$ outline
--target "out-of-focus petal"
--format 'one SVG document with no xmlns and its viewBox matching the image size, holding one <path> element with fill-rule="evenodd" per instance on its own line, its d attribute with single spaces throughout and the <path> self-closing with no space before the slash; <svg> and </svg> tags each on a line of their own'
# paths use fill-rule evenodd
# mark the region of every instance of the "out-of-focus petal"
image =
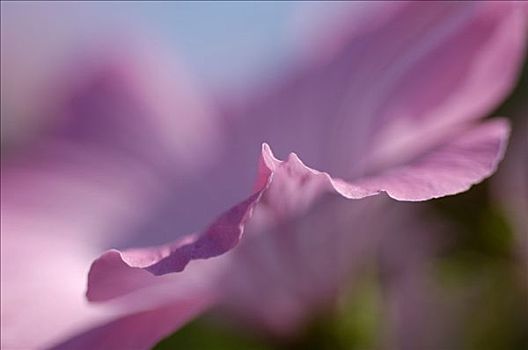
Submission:
<svg viewBox="0 0 528 350">
<path fill-rule="evenodd" d="M 164 337 L 168 335 L 204 309 L 209 304 L 209 300 L 205 297 L 201 295 L 177 304 L 165 305 L 161 307 L 132 314 L 122 317 L 103 325 L 89 330 L 72 338 L 65 342 L 51 348 L 57 350 L 99 349 L 103 350 L 124 349 L 138 350 L 143 349 L 149 349 Z"/>
<path fill-rule="evenodd" d="M 64 70 L 64 85 L 58 87 L 65 99 L 57 102 L 63 107 L 57 111 L 59 116 L 51 133 L 51 138 L 73 143 L 96 153 L 103 148 L 108 152 L 115 152 L 122 157 L 134 157 L 159 171 L 185 171 L 197 165 L 206 157 L 212 156 L 218 146 L 215 142 L 219 137 L 215 120 L 205 98 L 199 94 L 192 80 L 178 64 L 173 54 L 163 52 L 157 43 L 144 44 L 140 42 L 126 47 L 115 46 L 111 48 L 104 47 L 87 54 L 71 66 Z"/>
<path fill-rule="evenodd" d="M 152 46 L 143 51 L 138 47 L 123 48 L 117 44 L 113 49 L 100 49 L 88 58 L 84 56 L 49 85 L 51 89 L 59 91 L 49 103 L 50 108 L 39 112 L 39 119 L 50 116 L 48 125 L 30 140 L 2 156 L 1 192 L 2 214 L 2 309 L 2 346 L 34 348 L 48 345 L 111 317 L 123 313 L 123 309 L 95 307 L 86 303 L 84 295 L 86 273 L 91 260 L 117 242 L 126 241 L 127 226 L 148 213 L 143 209 L 166 192 L 173 177 L 187 177 L 201 167 L 213 153 L 209 147 L 215 142 L 213 121 L 207 107 L 183 75 L 171 70 L 174 64 L 160 63 Z M 133 312 L 152 300 L 146 299 L 128 306 L 126 312 Z"/>
<path fill-rule="evenodd" d="M 226 291 L 220 300 L 221 310 L 233 320 L 244 326 L 281 337 L 295 336 L 297 332 L 312 321 L 315 314 L 328 312 L 334 308 L 337 298 L 353 283 L 369 261 L 388 221 L 378 219 L 381 214 L 387 215 L 389 200 L 380 196 L 357 200 L 348 200 L 334 193 L 323 196 L 301 215 L 281 218 L 270 202 L 257 206 L 254 216 L 248 226 L 245 238 L 230 256 L 232 267 L 225 271 L 223 280 Z"/>
<path fill-rule="evenodd" d="M 456 312 L 446 299 L 434 274 L 434 261 L 447 242 L 448 225 L 435 216 L 422 205 L 418 207 L 406 204 L 393 207 L 387 225 L 397 229 L 385 231 L 379 247 L 378 267 L 382 289 L 382 298 L 384 314 L 384 326 L 386 333 L 384 337 L 383 349 L 446 349 L 456 347 L 454 329 L 458 326 Z"/>
<path fill-rule="evenodd" d="M 54 215 L 62 218 L 66 216 L 83 224 L 93 220 L 116 219 L 116 210 L 146 205 L 143 201 L 151 200 L 165 193 L 177 178 L 183 178 L 203 167 L 214 155 L 214 150 L 219 149 L 212 114 L 181 69 L 155 55 L 156 50 L 132 46 L 125 48 L 100 49 L 76 61 L 54 81 L 50 82 L 50 89 L 60 91 L 48 110 L 40 112 L 46 118 L 49 114 L 48 126 L 23 147 L 5 155 L 2 165 L 2 181 L 6 182 L 3 200 L 10 206 L 17 206 L 29 215 Z M 112 244 L 104 233 L 106 244 Z M 135 217 L 141 217 L 142 213 L 136 212 Z M 117 240 L 115 231 L 111 238 Z"/>
<path fill-rule="evenodd" d="M 83 292 L 88 261 L 98 252 L 85 240 L 78 240 L 76 235 L 68 235 L 72 227 L 62 222 L 48 221 L 37 218 L 30 220 L 24 216 L 14 212 L 3 206 L 1 220 L 1 326 L 1 347 L 7 349 L 35 349 L 47 346 L 69 333 L 74 333 L 104 317 L 112 316 L 112 312 L 91 307 L 83 300 Z M 53 232 L 47 236 L 46 231 Z"/>
</svg>

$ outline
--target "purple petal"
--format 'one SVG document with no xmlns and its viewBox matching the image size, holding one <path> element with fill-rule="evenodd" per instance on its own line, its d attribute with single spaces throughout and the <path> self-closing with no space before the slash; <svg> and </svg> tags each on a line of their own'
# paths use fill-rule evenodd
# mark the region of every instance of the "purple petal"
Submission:
<svg viewBox="0 0 528 350">
<path fill-rule="evenodd" d="M 227 316 L 247 327 L 251 326 L 260 331 L 269 332 L 276 336 L 286 337 L 294 335 L 318 312 L 330 312 L 340 294 L 356 278 L 373 253 L 382 231 L 388 220 L 379 220 L 380 216 L 386 217 L 389 201 L 381 196 L 358 200 L 348 200 L 339 195 L 331 194 L 322 197 L 302 214 L 284 217 L 284 213 L 274 210 L 278 199 L 273 199 L 280 191 L 269 193 L 257 207 L 240 245 L 230 254 L 231 264 L 224 274 L 223 281 L 224 296 L 219 302 Z"/>
<path fill-rule="evenodd" d="M 206 166 L 214 155 L 213 149 L 218 149 L 214 119 L 207 105 L 195 91 L 183 71 L 168 64 L 145 46 L 93 53 L 73 67 L 48 84 L 58 97 L 48 102 L 51 106 L 37 117 L 44 119 L 50 115 L 47 126 L 30 141 L 2 158 L 2 180 L 6 182 L 1 198 L 10 206 L 17 206 L 28 215 L 50 215 L 77 221 L 81 225 L 91 225 L 95 221 L 118 221 L 122 212 L 130 213 L 130 207 L 143 209 L 175 186 L 176 179 L 185 178 Z M 119 241 L 119 232 L 115 231 L 110 238 L 104 231 L 96 237 L 107 241 L 96 243 L 107 245 Z M 135 212 L 130 216 L 139 218 L 146 213 Z"/>
<path fill-rule="evenodd" d="M 509 125 L 507 121 L 502 119 L 496 119 L 470 128 L 454 135 L 451 140 L 430 150 L 412 161 L 389 169 L 369 177 L 365 177 L 351 183 L 373 194 L 381 192 L 385 192 L 391 197 L 398 200 L 419 201 L 454 194 L 465 191 L 488 176 L 495 172 L 498 162 L 502 159 L 506 146 L 509 133 Z"/>
<path fill-rule="evenodd" d="M 161 275 L 169 273 L 182 271 L 191 260 L 211 258 L 225 253 L 237 245 L 243 233 L 246 221 L 251 217 L 254 208 L 260 200 L 263 192 L 269 187 L 272 172 L 276 164 L 270 149 L 265 145 L 262 152 L 262 157 L 260 161 L 259 175 L 256 184 L 256 192 L 240 203 L 224 213 L 202 233 L 185 236 L 173 243 L 157 247 L 138 249 L 133 249 L 121 252 L 116 250 L 111 250 L 105 253 L 92 264 L 88 278 L 87 298 L 92 301 L 105 301 L 131 292 L 149 285 L 154 281 L 151 275 Z"/>
<path fill-rule="evenodd" d="M 345 155 L 349 161 L 336 163 L 344 164 L 357 158 L 357 175 L 346 181 L 315 170 L 303 164 L 295 154 L 291 154 L 287 161 L 279 162 L 265 145 L 261 157 L 261 173 L 257 192 L 225 213 L 204 232 L 188 236 L 175 243 L 153 248 L 107 252 L 91 266 L 87 296 L 94 301 L 102 301 L 121 296 L 151 284 L 152 278 L 146 272 L 158 275 L 182 271 L 191 260 L 211 258 L 226 253 L 237 245 L 255 207 L 268 207 L 273 213 L 272 225 L 303 213 L 324 193 L 335 192 L 347 198 L 357 199 L 383 192 L 398 200 L 423 200 L 460 192 L 491 174 L 502 156 L 508 132 L 507 124 L 500 120 L 465 129 L 458 124 L 486 106 L 490 108 L 512 83 L 514 73 L 509 73 L 502 89 L 473 105 L 475 98 L 464 104 L 451 106 L 451 93 L 459 83 L 459 71 L 446 74 L 446 83 L 428 87 L 432 95 L 424 99 L 432 103 L 419 105 L 410 115 L 417 119 L 417 110 L 422 118 L 417 123 L 418 127 L 404 128 L 402 134 L 410 133 L 413 153 L 401 152 L 388 162 L 372 162 L 381 146 L 374 144 L 372 154 L 364 154 L 364 144 L 370 145 L 375 136 L 384 135 L 383 130 L 370 129 L 385 120 L 390 127 L 385 130 L 394 131 L 394 125 L 401 129 L 401 117 L 391 113 L 403 111 L 400 102 L 412 112 L 421 98 L 407 99 L 407 85 L 412 93 L 421 93 L 424 88 L 402 78 L 420 76 L 419 82 L 426 81 L 423 77 L 437 72 L 439 66 L 450 67 L 453 52 L 461 52 L 465 63 L 459 67 L 480 66 L 481 50 L 493 57 L 482 60 L 488 63 L 505 58 L 492 56 L 496 45 L 511 45 L 511 72 L 515 72 L 520 55 L 520 29 L 522 20 L 517 12 L 506 6 L 491 16 L 488 8 L 439 5 L 431 7 L 413 4 L 395 12 L 379 27 L 353 38 L 330 63 L 307 69 L 283 87 L 243 113 L 252 117 L 246 120 L 237 120 L 231 146 L 236 156 L 245 160 L 251 147 L 240 148 L 240 144 L 248 145 L 262 139 L 270 140 L 282 150 L 298 149 L 316 164 L 321 163 L 312 157 L 315 152 L 332 161 Z M 396 78 L 379 87 L 391 103 L 378 108 L 375 95 L 365 99 L 369 104 L 363 105 L 361 92 L 370 90 L 358 82 L 354 94 L 349 93 L 349 78 L 359 79 L 348 70 L 355 66 L 349 59 L 360 59 L 358 67 L 384 67 L 384 60 L 394 55 L 401 60 L 402 72 L 394 72 Z M 430 63 L 439 50 L 446 50 L 433 71 L 427 70 L 421 74 L 414 74 L 414 67 L 422 67 L 419 63 Z M 348 134 L 334 136 L 335 129 L 325 128 L 336 124 L 320 117 L 327 114 L 342 121 L 339 130 Z M 327 147 L 313 141 L 325 139 L 334 142 L 360 142 L 354 146 Z M 438 110 L 447 112 L 449 122 L 436 124 Z M 454 42 L 459 36 L 473 38 L 472 46 Z M 366 42 L 372 42 L 371 56 L 359 54 Z M 513 22 L 515 36 L 506 39 L 503 32 Z M 364 165 L 382 168 L 370 176 L 357 177 L 370 169 Z M 387 143 L 379 142 L 383 146 L 401 141 L 388 132 Z M 354 99 L 347 102 L 344 110 L 338 101 L 348 96 Z M 360 115 L 359 119 L 345 118 L 344 111 Z M 409 44 L 412 52 L 398 57 Z M 400 39 L 397 45 L 387 45 L 394 37 Z M 315 121 L 323 122 L 326 127 L 312 127 Z M 425 46 L 414 47 L 413 37 Z M 448 34 L 437 28 L 445 25 L 449 28 Z M 482 87 L 481 80 L 469 86 Z M 468 75 L 473 80 L 475 71 Z M 416 140 L 425 141 L 417 146 Z M 295 145 L 296 140 L 304 143 Z"/>
<path fill-rule="evenodd" d="M 88 296 L 95 300 L 101 298 L 93 296 L 107 293 L 100 290 L 108 287 L 120 289 L 125 285 L 117 281 L 129 278 L 124 276 L 141 273 L 136 269 L 142 269 L 157 275 L 182 271 L 191 260 L 211 258 L 225 253 L 237 245 L 244 231 L 244 226 L 251 217 L 253 209 L 262 201 L 262 205 L 268 207 L 274 219 L 272 225 L 301 214 L 311 206 L 322 194 L 335 192 L 347 198 L 357 199 L 383 192 L 396 199 L 403 200 L 423 200 L 463 191 L 493 172 L 502 156 L 509 129 L 505 120 L 494 120 L 462 132 L 448 143 L 430 151 L 415 161 L 372 177 L 367 177 L 351 183 L 330 177 L 327 173 L 318 172 L 304 165 L 294 153 L 286 161 L 282 162 L 275 159 L 268 146 L 264 144 L 261 159 L 261 175 L 258 181 L 258 191 L 247 199 L 222 215 L 202 234 L 188 236 L 175 243 L 154 248 L 140 249 L 122 252 L 109 251 L 93 263 L 89 276 Z"/>
<path fill-rule="evenodd" d="M 197 297 L 181 303 L 170 305 L 165 305 L 156 309 L 152 309 L 125 316 L 98 327 L 89 330 L 72 338 L 65 342 L 51 348 L 57 350 L 109 349 L 107 350 L 120 349 L 149 349 L 164 337 L 169 335 L 203 310 L 209 303 L 208 298 Z"/>
<path fill-rule="evenodd" d="M 1 233 L 1 318 L 2 322 L 1 337 L 1 347 L 8 349 L 33 349 L 45 347 L 67 335 L 113 314 L 108 310 L 96 309 L 87 304 L 83 298 L 83 293 L 87 265 L 97 252 L 89 243 L 78 240 L 76 235 L 69 235 L 72 231 L 72 226 L 65 222 L 58 222 L 54 220 L 47 220 L 34 216 L 31 221 L 19 213 L 14 212 L 2 202 Z M 42 232 L 43 228 L 54 233 L 48 235 Z"/>
<path fill-rule="evenodd" d="M 40 112 L 35 118 L 45 119 L 50 114 L 49 124 L 28 142 L 2 157 L 1 181 L 2 223 L 2 274 L 2 348 L 33 348 L 42 347 L 119 314 L 135 311 L 153 301 L 146 298 L 127 305 L 126 311 L 109 308 L 98 308 L 86 303 L 84 295 L 86 273 L 93 258 L 117 242 L 130 239 L 126 227 L 148 213 L 144 210 L 167 191 L 167 182 L 177 176 L 187 176 L 203 166 L 214 153 L 208 148 L 216 141 L 211 132 L 214 127 L 207 107 L 193 91 L 184 76 L 173 72 L 170 65 L 156 63 L 157 57 L 147 47 L 137 51 L 102 51 L 91 60 L 77 62 L 76 68 L 50 83 L 54 99 L 49 101 L 50 108 Z M 184 289 L 175 297 L 186 296 Z M 187 119 L 188 113 L 197 119 Z M 26 96 L 26 103 L 32 96 Z"/>
<path fill-rule="evenodd" d="M 365 12 L 367 28 L 359 28 L 353 14 L 349 17 L 342 14 L 343 22 L 319 28 L 321 41 L 310 39 L 314 44 L 312 59 L 302 58 L 279 84 L 265 93 L 259 93 L 237 111 L 231 113 L 236 130 L 233 137 L 237 145 L 244 144 L 252 147 L 235 147 L 239 153 L 257 148 L 257 142 L 268 142 L 281 159 L 294 150 L 310 166 L 346 180 L 351 180 L 371 172 L 379 167 L 403 163 L 424 152 L 430 147 L 449 139 L 452 131 L 468 121 L 483 117 L 505 97 L 514 84 L 522 61 L 526 39 L 526 14 L 514 3 L 469 2 L 461 3 L 431 3 L 409 2 L 386 9 L 380 5 L 376 11 Z M 340 43 L 330 56 L 322 45 L 323 41 Z M 355 27 L 347 31 L 347 25 Z"/>
<path fill-rule="evenodd" d="M 87 299 L 91 301 L 103 301 L 124 295 L 141 288 L 161 282 L 152 275 L 162 275 L 172 272 L 178 272 L 183 270 L 192 259 L 204 259 L 221 255 L 234 247 L 238 242 L 243 232 L 244 226 L 254 207 L 260 198 L 262 191 L 258 191 L 246 200 L 225 213 L 218 219 L 201 235 L 192 235 L 186 236 L 174 243 L 153 248 L 133 249 L 122 252 L 115 250 L 110 250 L 93 262 L 88 277 Z"/>
<path fill-rule="evenodd" d="M 440 293 L 439 284 L 434 277 L 434 261 L 448 241 L 448 225 L 427 211 L 425 207 L 394 205 L 394 211 L 387 221 L 387 226 L 378 253 L 378 264 L 381 286 L 383 290 L 382 297 L 386 334 L 384 348 L 389 349 L 446 349 L 455 347 L 453 341 L 456 337 L 452 332 L 454 324 L 457 324 L 457 313 L 450 309 L 444 294 Z"/>
<path fill-rule="evenodd" d="M 273 209 L 278 216 L 287 217 L 299 212 L 306 208 L 322 193 L 328 190 L 334 190 L 333 181 L 328 174 L 315 171 L 305 166 L 295 154 L 291 154 L 287 161 L 281 162 L 274 157 L 269 146 L 263 144 L 260 162 L 259 175 L 256 182 L 256 192 L 224 213 L 202 233 L 189 235 L 171 244 L 150 248 L 126 250 L 122 252 L 115 250 L 108 251 L 93 263 L 89 274 L 88 295 L 100 300 L 97 295 L 106 295 L 105 291 L 99 291 L 100 286 L 104 286 L 109 282 L 101 282 L 107 279 L 109 274 L 115 273 L 119 275 L 130 272 L 139 275 L 134 269 L 142 269 L 156 275 L 182 271 L 191 260 L 209 258 L 221 255 L 235 247 L 238 243 L 244 231 L 245 224 L 251 217 L 254 208 L 260 201 L 265 192 L 268 200 L 273 202 Z M 340 184 L 335 186 L 344 196 L 361 198 L 363 193 L 351 187 L 341 186 Z M 122 289 L 123 285 L 115 287 Z"/>
</svg>

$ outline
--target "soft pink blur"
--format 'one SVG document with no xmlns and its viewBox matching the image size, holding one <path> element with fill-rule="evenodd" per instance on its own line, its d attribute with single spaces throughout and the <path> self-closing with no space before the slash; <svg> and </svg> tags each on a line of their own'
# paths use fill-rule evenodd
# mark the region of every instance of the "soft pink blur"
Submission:
<svg viewBox="0 0 528 350">
<path fill-rule="evenodd" d="M 380 246 L 389 267 L 419 265 L 395 281 L 387 296 L 389 307 L 388 323 L 400 346 L 425 346 L 427 339 L 410 340 L 409 329 L 419 333 L 424 315 L 408 307 L 415 294 L 427 293 L 426 269 L 419 269 L 435 246 L 425 238 L 415 255 L 391 254 L 391 243 L 401 231 L 403 241 L 415 242 L 415 236 L 430 230 L 414 211 L 396 201 L 422 201 L 462 192 L 494 173 L 504 153 L 510 130 L 506 119 L 480 120 L 506 97 L 516 82 L 526 43 L 526 14 L 515 3 L 399 3 L 356 7 L 350 4 L 311 23 L 315 30 L 303 29 L 303 52 L 272 86 L 258 86 L 235 101 L 214 101 L 193 82 L 192 75 L 156 42 L 122 33 L 99 43 L 88 43 L 70 55 L 72 33 L 55 39 L 50 49 L 55 59 L 36 63 L 23 51 L 13 51 L 22 56 L 2 56 L 2 86 L 10 87 L 2 95 L 2 114 L 26 120 L 35 129 L 11 144 L 2 161 L 2 347 L 147 348 L 213 305 L 225 315 L 273 336 L 292 337 L 314 314 L 331 308 Z M 2 31 L 2 49 L 20 43 L 24 33 Z M 409 322 L 411 328 L 398 329 L 400 323 Z"/>
</svg>

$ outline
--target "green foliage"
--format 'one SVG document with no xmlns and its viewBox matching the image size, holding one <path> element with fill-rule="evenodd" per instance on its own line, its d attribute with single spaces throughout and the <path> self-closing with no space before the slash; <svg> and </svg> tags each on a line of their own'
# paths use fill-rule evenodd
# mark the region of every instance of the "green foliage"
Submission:
<svg viewBox="0 0 528 350">
<path fill-rule="evenodd" d="M 245 350 L 249 349 L 256 350 L 269 350 L 273 349 L 255 337 L 251 337 L 244 333 L 228 327 L 224 327 L 214 322 L 206 317 L 201 317 L 189 323 L 181 329 L 157 344 L 154 348 L 156 350 L 175 350 L 173 349 L 198 350 Z"/>
</svg>

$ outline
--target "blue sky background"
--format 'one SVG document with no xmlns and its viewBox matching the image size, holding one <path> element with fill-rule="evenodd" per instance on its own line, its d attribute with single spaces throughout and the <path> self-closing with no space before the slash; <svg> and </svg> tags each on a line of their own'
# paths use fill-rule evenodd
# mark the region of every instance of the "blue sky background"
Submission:
<svg viewBox="0 0 528 350">
<path fill-rule="evenodd" d="M 32 26 L 35 34 L 59 39 L 70 32 L 76 35 L 75 40 L 79 42 L 99 36 L 103 36 L 115 27 L 125 25 L 159 38 L 171 49 L 175 50 L 183 61 L 192 69 L 194 74 L 206 84 L 221 86 L 226 83 L 239 84 L 252 79 L 258 79 L 276 64 L 284 60 L 291 46 L 289 30 L 293 13 L 300 3 L 294 2 L 245 2 L 241 1 L 225 2 L 120 2 L 88 1 L 90 2 L 2 2 L 2 31 L 20 25 Z"/>
</svg>

